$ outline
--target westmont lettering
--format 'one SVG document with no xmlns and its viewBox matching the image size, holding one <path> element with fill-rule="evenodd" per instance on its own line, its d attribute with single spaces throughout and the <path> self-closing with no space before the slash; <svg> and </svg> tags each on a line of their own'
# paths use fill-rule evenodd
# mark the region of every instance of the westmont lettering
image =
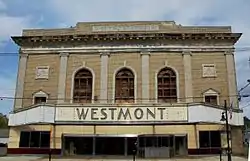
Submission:
<svg viewBox="0 0 250 161">
<path fill-rule="evenodd" d="M 121 121 L 119 120 L 126 121 L 139 121 L 137 120 L 146 121 L 153 121 L 161 121 L 168 120 L 168 108 L 160 107 L 156 108 L 152 108 L 142 107 L 143 108 L 135 107 L 123 107 L 119 108 L 76 108 L 76 112 L 79 120 L 94 121 L 102 121 L 100 120 L 107 121 Z"/>
</svg>

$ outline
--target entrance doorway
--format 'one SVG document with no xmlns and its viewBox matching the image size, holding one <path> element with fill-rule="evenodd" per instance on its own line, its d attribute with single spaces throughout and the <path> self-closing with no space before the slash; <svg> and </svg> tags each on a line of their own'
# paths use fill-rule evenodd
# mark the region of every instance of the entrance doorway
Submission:
<svg viewBox="0 0 250 161">
<path fill-rule="evenodd" d="M 133 155 L 133 150 L 134 150 L 136 145 L 135 144 L 137 141 L 137 137 L 126 137 L 125 140 L 125 145 L 126 143 L 125 149 L 126 147 L 126 151 L 125 155 L 129 155 L 127 156 Z"/>
<path fill-rule="evenodd" d="M 95 154 L 98 155 L 124 155 L 124 151 L 125 147 L 124 137 L 96 137 L 95 144 Z"/>
<path fill-rule="evenodd" d="M 134 135 L 118 135 L 114 136 L 98 135 L 86 136 L 82 135 L 78 136 L 72 135 L 63 136 L 62 141 L 63 139 L 63 155 L 77 155 L 98 156 L 102 156 L 100 155 L 107 156 L 132 156 L 136 146 L 137 148 L 137 156 L 144 158 L 170 158 L 170 157 L 186 155 L 187 153 L 187 135 L 150 135 L 141 135 L 140 136 Z"/>
<path fill-rule="evenodd" d="M 79 137 L 73 136 L 75 137 L 68 136 L 70 137 L 66 136 L 64 138 L 64 154 L 67 155 L 92 155 L 93 149 L 93 137 Z"/>
<path fill-rule="evenodd" d="M 187 155 L 188 151 L 187 150 L 187 139 L 186 135 L 183 136 L 179 135 L 181 136 L 176 135 L 175 137 L 174 135 L 175 149 L 174 147 L 175 152 L 175 156 L 183 156 Z"/>
</svg>

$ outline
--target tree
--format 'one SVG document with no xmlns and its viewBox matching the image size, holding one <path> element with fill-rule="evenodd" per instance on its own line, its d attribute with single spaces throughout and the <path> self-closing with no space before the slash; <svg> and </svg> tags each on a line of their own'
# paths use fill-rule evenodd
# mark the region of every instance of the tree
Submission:
<svg viewBox="0 0 250 161">
<path fill-rule="evenodd" d="M 0 129 L 7 128 L 8 128 L 8 120 L 7 116 L 2 114 L 1 112 L 0 114 Z"/>
</svg>

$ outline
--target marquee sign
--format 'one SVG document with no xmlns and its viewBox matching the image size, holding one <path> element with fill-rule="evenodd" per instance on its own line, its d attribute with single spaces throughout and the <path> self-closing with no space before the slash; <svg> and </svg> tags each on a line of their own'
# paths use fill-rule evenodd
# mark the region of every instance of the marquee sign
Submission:
<svg viewBox="0 0 250 161">
<path fill-rule="evenodd" d="M 131 121 L 140 122 L 140 121 L 145 122 L 151 121 L 154 122 L 158 122 L 181 121 L 187 121 L 187 108 L 185 107 L 116 107 L 81 107 L 77 108 L 73 107 L 63 107 L 55 109 L 57 110 L 56 115 L 56 121 L 64 121 L 97 122 L 122 122 L 126 121 L 127 122 Z"/>
<path fill-rule="evenodd" d="M 106 25 L 108 26 L 92 26 L 92 31 L 95 32 L 102 32 L 119 31 L 154 31 L 159 30 L 159 26 L 157 25 L 112 25 L 114 26 L 110 25 Z"/>
</svg>

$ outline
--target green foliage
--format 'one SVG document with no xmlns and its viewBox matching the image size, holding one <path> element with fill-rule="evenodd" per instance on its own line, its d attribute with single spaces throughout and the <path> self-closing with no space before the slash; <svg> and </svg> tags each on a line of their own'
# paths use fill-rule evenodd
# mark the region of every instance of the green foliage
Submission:
<svg viewBox="0 0 250 161">
<path fill-rule="evenodd" d="M 248 128 L 250 128 L 250 120 L 246 117 L 244 117 L 244 126 Z"/>
<path fill-rule="evenodd" d="M 1 129 L 5 128 L 3 129 L 8 128 L 8 120 L 7 116 L 2 114 L 1 112 L 0 115 L 0 129 Z"/>
</svg>

